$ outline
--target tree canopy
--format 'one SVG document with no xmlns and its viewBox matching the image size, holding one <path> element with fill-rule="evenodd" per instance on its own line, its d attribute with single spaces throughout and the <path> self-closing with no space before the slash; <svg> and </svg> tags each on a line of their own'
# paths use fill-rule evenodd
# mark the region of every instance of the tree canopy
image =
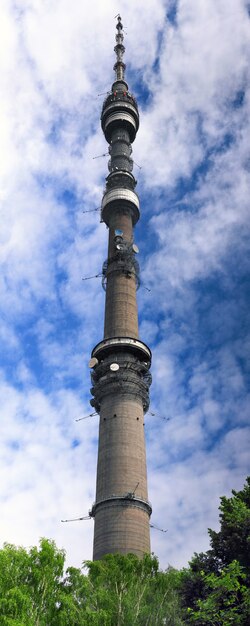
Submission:
<svg viewBox="0 0 250 626">
<path fill-rule="evenodd" d="M 232 497 L 221 497 L 220 512 L 220 528 L 218 532 L 208 529 L 211 547 L 206 553 L 195 554 L 188 567 L 181 572 L 181 584 L 180 589 L 182 606 L 186 609 L 185 621 L 189 624 L 195 624 L 199 626 L 210 624 L 214 626 L 250 626 L 250 595 L 249 591 L 250 573 L 250 476 L 241 492 L 232 491 Z"/>
</svg>

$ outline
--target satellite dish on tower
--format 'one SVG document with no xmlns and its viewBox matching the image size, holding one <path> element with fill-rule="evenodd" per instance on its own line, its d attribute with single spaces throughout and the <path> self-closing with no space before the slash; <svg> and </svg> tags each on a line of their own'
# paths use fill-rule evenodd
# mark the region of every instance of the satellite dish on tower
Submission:
<svg viewBox="0 0 250 626">
<path fill-rule="evenodd" d="M 123 245 L 121 244 L 116 244 L 116 249 L 120 251 L 123 250 Z"/>
<path fill-rule="evenodd" d="M 119 370 L 119 364 L 117 363 L 112 363 L 110 366 L 110 370 L 114 372 Z"/>
<path fill-rule="evenodd" d="M 133 244 L 132 247 L 133 252 L 137 254 L 139 253 L 139 249 L 137 245 L 135 244 Z"/>
<path fill-rule="evenodd" d="M 98 363 L 98 359 L 96 357 L 92 357 L 89 361 L 89 365 L 88 363 L 89 368 L 91 368 L 91 369 L 95 367 Z"/>
</svg>

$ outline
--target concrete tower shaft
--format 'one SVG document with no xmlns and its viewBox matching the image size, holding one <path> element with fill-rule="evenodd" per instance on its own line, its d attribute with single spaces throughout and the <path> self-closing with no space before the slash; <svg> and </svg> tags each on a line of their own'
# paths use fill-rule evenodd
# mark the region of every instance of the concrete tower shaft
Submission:
<svg viewBox="0 0 250 626">
<path fill-rule="evenodd" d="M 144 413 L 148 410 L 149 400 L 151 353 L 148 347 L 139 339 L 136 291 L 139 286 L 139 267 L 136 257 L 138 250 L 133 238 L 133 228 L 139 218 L 139 199 L 135 191 L 136 182 L 133 174 L 132 147 L 139 125 L 139 116 L 137 104 L 124 79 L 125 66 L 123 62 L 124 46 L 121 19 L 118 15 L 115 52 L 117 60 L 114 66 L 116 79 L 102 109 L 101 122 L 105 137 L 109 144 L 109 173 L 106 179 L 106 187 L 102 202 L 102 218 L 109 229 L 108 257 L 103 266 L 103 285 L 106 291 L 104 338 L 92 351 L 90 366 L 92 370 L 92 405 L 100 415 L 99 440 L 97 472 L 96 497 L 91 513 L 95 520 L 94 545 L 94 559 L 100 559 L 104 554 L 117 552 L 125 554 L 131 552 L 141 556 L 150 550 L 149 522 L 151 507 L 148 501 L 144 424 Z"/>
<path fill-rule="evenodd" d="M 138 338 L 138 317 L 136 297 L 136 271 L 133 265 L 133 258 L 126 260 L 128 264 L 127 272 L 121 273 L 120 270 L 119 261 L 116 257 L 116 246 L 121 244 L 115 244 L 116 239 L 115 234 L 118 230 L 123 232 L 124 241 L 131 246 L 133 242 L 133 235 L 132 218 L 129 212 L 120 211 L 118 210 L 111 215 L 109 223 L 109 243 L 106 294 L 105 318 L 104 337 L 122 336 Z M 123 262 L 121 258 L 120 264 Z"/>
</svg>

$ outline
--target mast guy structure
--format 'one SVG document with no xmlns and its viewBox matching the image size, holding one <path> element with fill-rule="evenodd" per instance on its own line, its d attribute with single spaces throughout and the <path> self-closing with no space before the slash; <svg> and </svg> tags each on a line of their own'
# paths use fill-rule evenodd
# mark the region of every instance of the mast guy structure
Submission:
<svg viewBox="0 0 250 626">
<path fill-rule="evenodd" d="M 103 286 L 106 291 L 104 337 L 92 350 L 90 362 L 93 398 L 90 403 L 100 415 L 98 460 L 97 469 L 96 500 L 89 515 L 95 518 L 93 559 L 97 560 L 107 553 L 134 553 L 140 557 L 150 551 L 149 521 L 152 510 L 148 500 L 144 426 L 144 414 L 149 408 L 149 397 L 151 353 L 147 345 L 139 339 L 136 291 L 139 286 L 139 267 L 136 257 L 138 250 L 133 238 L 133 228 L 139 219 L 139 199 L 135 191 L 136 181 L 133 175 L 132 147 L 139 125 L 139 116 L 137 104 L 124 78 L 125 66 L 124 62 L 123 25 L 118 15 L 115 51 L 116 61 L 114 68 L 116 77 L 109 94 L 104 102 L 101 117 L 102 130 L 109 145 L 109 173 L 106 179 L 106 187 L 102 201 L 102 218 L 109 230 L 108 258 L 103 265 Z"/>
</svg>

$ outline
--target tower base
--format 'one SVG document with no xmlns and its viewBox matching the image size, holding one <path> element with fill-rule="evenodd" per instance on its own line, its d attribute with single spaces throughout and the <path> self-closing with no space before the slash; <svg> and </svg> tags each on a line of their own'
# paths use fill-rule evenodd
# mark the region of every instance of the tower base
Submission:
<svg viewBox="0 0 250 626">
<path fill-rule="evenodd" d="M 143 559 L 144 553 L 150 553 L 149 515 L 147 511 L 135 506 L 121 504 L 102 507 L 96 511 L 93 556 L 93 560 L 100 560 L 105 554 L 112 553 L 116 553 L 125 554 L 132 553 Z"/>
</svg>

